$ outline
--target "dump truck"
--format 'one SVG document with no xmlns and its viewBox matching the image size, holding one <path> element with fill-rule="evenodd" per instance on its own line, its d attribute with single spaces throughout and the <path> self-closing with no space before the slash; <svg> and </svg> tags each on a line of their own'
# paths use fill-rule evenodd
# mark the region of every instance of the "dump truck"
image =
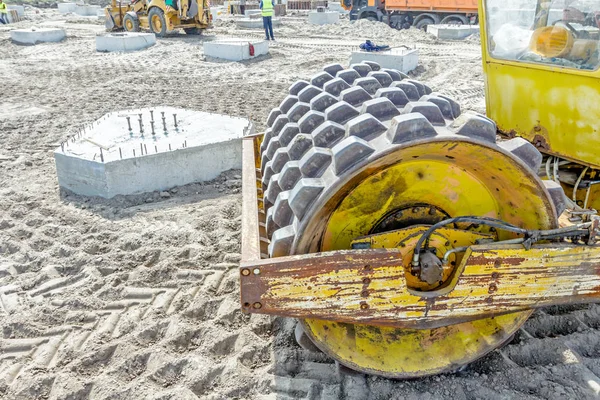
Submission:
<svg viewBox="0 0 600 400">
<path fill-rule="evenodd" d="M 477 0 L 351 0 L 344 0 L 342 6 L 350 12 L 350 20 L 365 19 L 385 22 L 396 29 L 407 29 L 413 26 L 424 30 L 428 24 L 453 24 L 457 25 L 478 23 L 478 7 Z"/>
<path fill-rule="evenodd" d="M 293 83 L 286 98 L 268 116 L 265 132 L 243 138 L 243 215 L 242 260 L 239 269 L 242 311 L 297 318 L 296 339 L 307 350 L 323 352 L 345 368 L 392 378 L 413 378 L 454 371 L 508 342 L 537 308 L 600 301 L 600 247 L 598 241 L 600 196 L 600 112 L 599 1 L 571 1 L 521 0 L 509 8 L 504 0 L 482 0 L 479 5 L 487 116 L 463 110 L 459 102 L 398 71 L 368 62 L 345 66 L 330 64 L 311 78 Z"/>
</svg>

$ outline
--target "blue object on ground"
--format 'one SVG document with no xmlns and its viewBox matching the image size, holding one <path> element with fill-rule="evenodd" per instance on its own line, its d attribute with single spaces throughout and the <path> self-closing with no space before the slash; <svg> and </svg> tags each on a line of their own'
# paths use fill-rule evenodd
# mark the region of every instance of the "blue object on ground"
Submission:
<svg viewBox="0 0 600 400">
<path fill-rule="evenodd" d="M 366 42 L 362 44 L 360 44 L 360 48 L 368 52 L 376 52 L 389 49 L 390 47 L 387 45 L 377 45 L 370 41 L 371 40 L 366 40 Z"/>
</svg>

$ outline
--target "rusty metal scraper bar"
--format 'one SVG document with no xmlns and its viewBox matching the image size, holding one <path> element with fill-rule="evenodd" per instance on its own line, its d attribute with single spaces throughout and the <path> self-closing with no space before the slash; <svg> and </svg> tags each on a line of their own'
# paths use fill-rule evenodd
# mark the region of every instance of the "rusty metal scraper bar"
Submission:
<svg viewBox="0 0 600 400">
<path fill-rule="evenodd" d="M 399 254 L 393 250 L 354 250 L 286 257 L 243 263 L 240 269 L 242 306 L 245 312 L 281 315 L 299 318 L 312 318 L 353 323 L 425 329 L 443 326 L 550 305 L 600 302 L 600 247 L 563 245 L 535 246 L 528 251 L 517 245 L 488 245 L 474 246 L 466 252 L 461 264 L 450 281 L 441 289 L 429 292 L 417 292 L 407 288 Z"/>
</svg>

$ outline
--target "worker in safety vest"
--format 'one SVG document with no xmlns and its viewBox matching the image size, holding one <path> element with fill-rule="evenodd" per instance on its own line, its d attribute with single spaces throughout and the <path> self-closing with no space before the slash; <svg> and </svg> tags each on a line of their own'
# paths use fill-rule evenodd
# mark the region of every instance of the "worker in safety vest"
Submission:
<svg viewBox="0 0 600 400">
<path fill-rule="evenodd" d="M 260 7 L 263 20 L 263 25 L 265 30 L 266 40 L 275 40 L 274 38 L 272 24 L 272 17 L 274 14 L 274 9 L 273 0 L 261 0 L 259 7 Z"/>
<path fill-rule="evenodd" d="M 2 1 L 4 0 L 0 0 L 0 22 L 3 24 L 7 24 L 9 23 L 8 18 L 8 12 L 7 5 Z"/>
</svg>

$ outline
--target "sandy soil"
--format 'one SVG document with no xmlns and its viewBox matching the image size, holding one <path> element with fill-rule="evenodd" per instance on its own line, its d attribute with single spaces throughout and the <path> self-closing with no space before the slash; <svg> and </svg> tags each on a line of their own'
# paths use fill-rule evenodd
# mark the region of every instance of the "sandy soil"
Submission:
<svg viewBox="0 0 600 400">
<path fill-rule="evenodd" d="M 307 25 L 304 16 L 287 16 L 268 57 L 241 64 L 204 59 L 202 43 L 220 37 L 262 38 L 262 31 L 238 31 L 232 21 L 222 21 L 203 37 L 172 36 L 143 52 L 127 54 L 96 54 L 94 36 L 104 28 L 90 19 L 61 16 L 49 9 L 18 25 L 62 26 L 69 34 L 65 42 L 24 47 L 10 43 L 8 29 L 0 26 L 0 69 L 3 79 L 0 94 L 0 382 L 0 399 L 299 399 L 593 399 L 600 390 L 600 312 L 597 306 L 546 309 L 536 313 L 508 345 L 457 373 L 411 381 L 396 381 L 340 371 L 327 356 L 302 350 L 293 341 L 294 320 L 241 314 L 238 303 L 237 263 L 240 257 L 241 196 L 239 171 L 230 171 L 213 182 L 174 188 L 166 198 L 155 193 L 104 200 L 86 198 L 59 191 L 51 151 L 76 128 L 114 110 L 144 106 L 165 105 L 250 117 L 261 130 L 270 109 L 278 105 L 295 79 L 311 77 L 322 65 L 334 62 L 347 63 L 350 50 L 366 38 L 391 45 L 418 47 L 422 61 L 415 76 L 430 83 L 433 89 L 461 100 L 463 107 L 481 112 L 485 109 L 479 43 L 476 37 L 463 42 L 440 42 L 416 30 L 398 32 L 369 21 L 318 28 Z"/>
</svg>

